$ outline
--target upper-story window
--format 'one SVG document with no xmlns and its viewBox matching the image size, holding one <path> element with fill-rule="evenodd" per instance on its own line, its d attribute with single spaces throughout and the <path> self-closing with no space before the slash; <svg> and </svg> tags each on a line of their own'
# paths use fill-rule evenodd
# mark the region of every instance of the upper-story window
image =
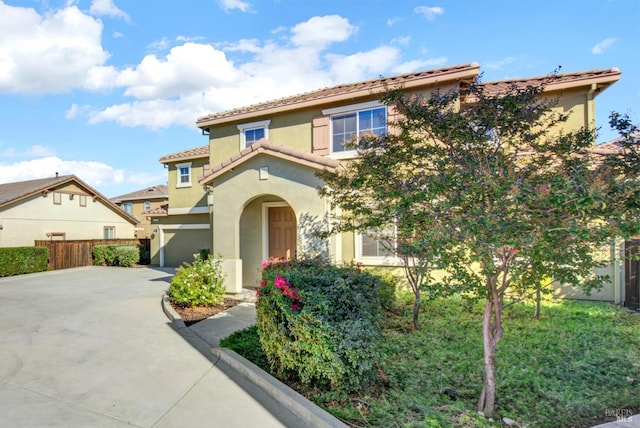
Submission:
<svg viewBox="0 0 640 428">
<path fill-rule="evenodd" d="M 188 163 L 176 164 L 177 174 L 176 187 L 191 187 L 191 162 Z"/>
<path fill-rule="evenodd" d="M 150 201 L 144 201 L 144 211 L 148 211 L 151 207 L 151 205 Z"/>
<path fill-rule="evenodd" d="M 355 105 L 323 110 L 323 114 L 331 116 L 331 153 L 340 153 L 352 150 L 345 147 L 345 143 L 354 138 L 369 134 L 380 135 L 387 132 L 387 111 L 386 106 L 382 105 L 379 101 L 374 101 Z"/>
<path fill-rule="evenodd" d="M 122 205 L 122 209 L 128 214 L 132 215 L 132 211 L 133 206 L 132 202 L 124 202 Z"/>
<path fill-rule="evenodd" d="M 240 150 L 242 150 L 262 139 L 268 139 L 268 128 L 270 124 L 270 120 L 263 121 L 255 122 L 238 125 L 236 126 L 240 132 Z"/>
</svg>

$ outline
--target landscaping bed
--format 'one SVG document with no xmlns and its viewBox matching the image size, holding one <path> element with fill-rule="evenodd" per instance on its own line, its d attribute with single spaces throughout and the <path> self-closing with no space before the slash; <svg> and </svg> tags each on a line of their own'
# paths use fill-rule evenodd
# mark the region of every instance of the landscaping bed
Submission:
<svg viewBox="0 0 640 428">
<path fill-rule="evenodd" d="M 242 300 L 225 297 L 223 302 L 218 305 L 208 305 L 190 306 L 186 304 L 178 304 L 170 299 L 170 303 L 173 308 L 180 316 L 187 326 L 191 325 L 225 311 L 243 302 Z"/>
<path fill-rule="evenodd" d="M 483 305 L 454 297 L 423 304 L 421 330 L 411 333 L 412 316 L 410 299 L 401 299 L 397 309 L 387 313 L 383 326 L 379 380 L 375 385 L 355 393 L 346 392 L 339 387 L 323 389 L 295 384 L 289 385 L 351 426 L 385 426 L 394 427 L 415 426 L 438 427 L 505 426 L 505 422 L 519 427 L 589 427 L 612 419 L 623 410 L 632 414 L 640 412 L 640 316 L 605 303 L 562 301 L 545 303 L 539 321 L 532 320 L 534 305 L 520 303 L 506 306 L 504 315 L 505 333 L 498 347 L 496 370 L 498 388 L 496 410 L 492 421 L 481 416 L 475 411 L 482 384 L 482 351 L 481 322 Z M 260 346 L 256 329 L 252 328 L 223 340 L 222 345 L 232 349 L 264 368 L 269 369 L 263 354 L 254 350 Z"/>
</svg>

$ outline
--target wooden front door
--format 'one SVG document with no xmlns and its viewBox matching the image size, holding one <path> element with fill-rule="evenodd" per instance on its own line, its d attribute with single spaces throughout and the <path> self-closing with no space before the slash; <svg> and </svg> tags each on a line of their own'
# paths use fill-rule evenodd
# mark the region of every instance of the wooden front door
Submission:
<svg viewBox="0 0 640 428">
<path fill-rule="evenodd" d="M 287 260 L 296 257 L 296 244 L 297 240 L 296 231 L 296 218 L 293 210 L 289 207 L 269 207 L 268 212 L 268 222 L 269 258 L 283 258 Z"/>
</svg>

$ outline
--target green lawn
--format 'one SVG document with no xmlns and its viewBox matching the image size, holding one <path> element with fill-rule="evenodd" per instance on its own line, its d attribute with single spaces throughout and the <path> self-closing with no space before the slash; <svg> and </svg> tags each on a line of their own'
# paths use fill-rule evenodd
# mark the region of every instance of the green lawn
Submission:
<svg viewBox="0 0 640 428">
<path fill-rule="evenodd" d="M 496 369 L 498 387 L 495 420 L 500 421 L 504 417 L 514 420 L 521 427 L 540 427 L 591 426 L 619 409 L 640 410 L 640 315 L 630 313 L 607 304 L 570 301 L 545 303 L 539 321 L 532 321 L 533 305 L 516 304 L 506 307 L 504 313 L 504 335 L 498 346 Z M 420 332 L 411 332 L 411 303 L 400 304 L 398 310 L 386 317 L 380 367 L 382 372 L 380 385 L 357 395 L 348 395 L 338 390 L 324 391 L 296 388 L 306 396 L 352 426 L 398 427 L 419 426 L 481 426 L 489 424 L 474 411 L 482 383 L 482 349 L 481 330 L 482 304 L 468 302 L 457 297 L 423 304 Z M 255 349 L 259 344 L 254 328 L 222 343 L 266 368 L 263 354 Z M 445 394 L 446 390 L 455 391 L 456 401 Z"/>
</svg>

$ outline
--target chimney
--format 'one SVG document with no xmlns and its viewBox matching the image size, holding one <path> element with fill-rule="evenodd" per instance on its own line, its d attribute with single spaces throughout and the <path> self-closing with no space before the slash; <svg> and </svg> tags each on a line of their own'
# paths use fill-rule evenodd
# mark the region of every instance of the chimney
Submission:
<svg viewBox="0 0 640 428">
<path fill-rule="evenodd" d="M 59 173 L 57 171 L 55 174 L 56 179 L 57 178 L 59 177 Z"/>
</svg>

